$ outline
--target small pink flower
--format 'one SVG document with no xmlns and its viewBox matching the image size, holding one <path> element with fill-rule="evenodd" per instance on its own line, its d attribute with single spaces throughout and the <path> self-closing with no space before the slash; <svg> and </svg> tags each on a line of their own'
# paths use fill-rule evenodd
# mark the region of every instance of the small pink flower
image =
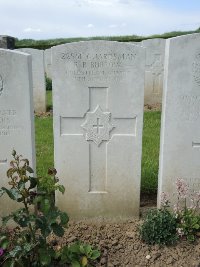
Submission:
<svg viewBox="0 0 200 267">
<path fill-rule="evenodd" d="M 181 210 L 178 204 L 175 204 L 173 209 L 174 211 L 174 213 L 179 213 Z"/>
<path fill-rule="evenodd" d="M 163 192 L 161 194 L 161 206 L 164 207 L 168 207 L 170 202 L 169 199 L 169 195 L 167 193 Z"/>
<path fill-rule="evenodd" d="M 180 198 L 184 198 L 185 199 L 188 195 L 189 188 L 186 182 L 182 179 L 178 178 L 176 182 L 176 187 L 178 195 Z"/>
</svg>

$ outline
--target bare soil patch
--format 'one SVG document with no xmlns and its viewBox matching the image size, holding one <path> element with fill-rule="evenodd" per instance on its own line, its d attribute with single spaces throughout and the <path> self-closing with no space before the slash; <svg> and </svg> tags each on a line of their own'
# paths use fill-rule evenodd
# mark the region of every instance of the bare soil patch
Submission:
<svg viewBox="0 0 200 267">
<path fill-rule="evenodd" d="M 89 243 L 101 251 L 101 258 L 96 262 L 95 266 L 98 267 L 102 266 L 107 267 L 139 267 L 150 266 L 155 267 L 174 266 L 181 267 L 200 266 L 200 239 L 197 239 L 195 243 L 190 243 L 186 240 L 182 240 L 173 246 L 157 246 L 159 245 L 150 246 L 144 243 L 140 238 L 138 229 L 141 225 L 143 221 L 142 219 L 129 220 L 121 223 L 101 222 L 92 222 L 87 220 L 76 222 L 70 221 L 69 226 L 65 233 L 64 237 L 61 239 L 53 239 L 52 241 L 56 249 L 63 245 L 72 243 L 77 240 L 81 240 L 82 242 Z M 142 201 L 143 205 L 141 209 L 142 218 L 149 208 L 157 208 L 150 205 L 156 202 L 154 198 L 148 202 Z"/>
<path fill-rule="evenodd" d="M 158 103 L 157 104 L 149 105 L 150 104 L 144 105 L 144 111 L 161 111 L 161 109 L 162 105 Z"/>
</svg>

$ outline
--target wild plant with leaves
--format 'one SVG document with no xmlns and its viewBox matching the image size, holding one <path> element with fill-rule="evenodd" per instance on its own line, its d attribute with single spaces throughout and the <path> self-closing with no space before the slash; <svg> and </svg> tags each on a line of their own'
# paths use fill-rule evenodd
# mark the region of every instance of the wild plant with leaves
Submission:
<svg viewBox="0 0 200 267">
<path fill-rule="evenodd" d="M 150 244 L 172 244 L 178 240 L 178 238 L 185 238 L 191 242 L 195 241 L 196 236 L 200 234 L 200 192 L 196 192 L 190 189 L 187 183 L 182 179 L 176 179 L 176 203 L 172 209 L 168 193 L 162 192 L 161 197 L 161 209 L 156 210 L 152 210 L 148 213 L 142 226 L 140 230 L 141 238 L 146 242 Z"/>
<path fill-rule="evenodd" d="M 187 183 L 182 179 L 177 179 L 176 184 L 177 199 L 177 203 L 174 206 L 174 213 L 176 217 L 177 221 L 177 232 L 180 237 L 186 237 L 188 241 L 195 241 L 197 235 L 200 231 L 200 216 L 199 212 L 200 204 L 200 192 L 191 191 Z"/>
<path fill-rule="evenodd" d="M 56 173 L 56 169 L 50 169 L 48 173 L 49 176 L 44 178 L 33 178 L 33 170 L 29 165 L 29 161 L 21 156 L 17 155 L 16 151 L 13 151 L 12 155 L 14 159 L 10 163 L 10 167 L 7 172 L 8 182 L 11 188 L 2 187 L 0 191 L 0 196 L 7 194 L 9 198 L 22 204 L 22 208 L 18 209 L 7 216 L 2 218 L 3 227 L 12 219 L 17 225 L 14 230 L 14 233 L 10 241 L 10 236 L 5 232 L 0 234 L 0 265 L 6 267 L 24 267 L 59 266 L 59 262 L 67 263 L 71 266 L 77 267 L 82 266 L 89 266 L 89 261 L 96 259 L 100 255 L 98 251 L 92 249 L 92 247 L 78 243 L 72 246 L 66 246 L 59 251 L 55 251 L 47 241 L 47 239 L 52 233 L 59 237 L 64 236 L 64 229 L 67 225 L 69 219 L 67 214 L 60 211 L 54 204 L 53 196 L 56 189 L 63 193 L 65 190 L 63 186 L 58 184 L 58 179 L 55 177 Z"/>
</svg>

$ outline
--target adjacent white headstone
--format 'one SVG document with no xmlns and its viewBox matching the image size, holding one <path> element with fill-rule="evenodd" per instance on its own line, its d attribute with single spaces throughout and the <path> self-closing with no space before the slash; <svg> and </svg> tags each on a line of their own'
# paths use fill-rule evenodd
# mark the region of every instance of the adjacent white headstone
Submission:
<svg viewBox="0 0 200 267">
<path fill-rule="evenodd" d="M 146 48 L 146 58 L 145 79 L 145 87 L 144 100 L 144 104 L 154 105 L 155 104 L 161 104 L 162 102 L 163 80 L 164 62 L 165 46 L 166 40 L 162 39 L 148 39 L 150 40 L 145 40 L 141 42 L 141 45 Z"/>
<path fill-rule="evenodd" d="M 18 50 L 31 55 L 32 57 L 32 68 L 33 86 L 33 90 L 34 108 L 35 112 L 41 113 L 46 111 L 46 88 L 45 79 L 44 60 L 44 52 L 45 51 L 36 49 L 28 48 L 20 48 L 22 49 L 18 49 Z"/>
<path fill-rule="evenodd" d="M 200 190 L 200 34 L 193 34 L 174 38 L 167 40 L 166 47 L 164 92 L 162 114 L 161 144 L 160 157 L 158 197 L 158 203 L 160 206 L 160 195 L 162 191 L 170 193 L 171 197 L 173 197 L 175 190 L 175 183 L 177 178 L 182 178 L 196 191 Z"/>
<path fill-rule="evenodd" d="M 11 153 L 13 149 L 14 149 L 25 158 L 29 159 L 31 165 L 35 170 L 35 154 L 34 119 L 32 97 L 32 85 L 31 62 L 31 56 L 20 52 L 0 49 L 0 187 L 8 187 L 8 179 L 6 175 L 7 170 L 10 168 L 10 161 L 13 160 Z M 15 202 L 11 200 L 4 194 L 0 199 L 0 217 L 7 215 L 18 207 Z"/>
<path fill-rule="evenodd" d="M 51 48 L 49 49 L 44 50 L 44 56 L 45 68 L 45 72 L 48 78 L 52 79 L 52 65 L 51 52 Z"/>
<path fill-rule="evenodd" d="M 56 200 L 58 206 L 69 213 L 72 218 L 95 217 L 113 218 L 117 219 L 138 216 L 139 210 L 142 136 L 144 76 L 145 54 L 144 48 L 130 44 L 105 41 L 90 41 L 57 46 L 52 48 L 54 119 L 54 134 L 55 164 L 61 184 L 65 185 L 66 191 L 64 195 L 58 194 Z"/>
</svg>

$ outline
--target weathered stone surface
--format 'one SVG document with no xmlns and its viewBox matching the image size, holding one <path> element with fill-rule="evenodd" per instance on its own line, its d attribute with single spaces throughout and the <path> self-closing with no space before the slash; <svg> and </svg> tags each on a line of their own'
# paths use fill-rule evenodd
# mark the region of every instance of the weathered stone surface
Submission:
<svg viewBox="0 0 200 267">
<path fill-rule="evenodd" d="M 44 50 L 44 58 L 45 68 L 45 72 L 47 76 L 47 77 L 52 79 L 52 65 L 51 52 L 51 48 L 49 49 Z"/>
<path fill-rule="evenodd" d="M 141 161 L 142 133 L 145 52 L 144 48 L 130 44 L 104 41 L 90 41 L 57 46 L 52 48 L 54 119 L 54 132 L 55 164 L 61 184 L 65 184 L 66 190 L 65 195 L 57 194 L 56 199 L 57 205 L 63 210 L 67 211 L 72 218 L 95 217 L 101 217 L 117 219 L 138 216 L 139 212 L 140 183 Z"/>
<path fill-rule="evenodd" d="M 182 178 L 196 191 L 200 190 L 200 165 L 199 161 L 200 157 L 200 34 L 192 34 L 167 40 L 166 47 L 164 91 L 162 114 L 161 140 L 160 157 L 159 177 L 158 198 L 158 204 L 160 204 L 160 195 L 162 191 L 168 192 L 173 197 L 175 189 L 175 183 L 177 178 Z"/>
<path fill-rule="evenodd" d="M 32 57 L 32 68 L 33 86 L 33 90 L 34 108 L 35 112 L 45 112 L 46 110 L 46 90 L 45 79 L 44 60 L 44 52 L 45 51 L 36 49 L 28 48 L 21 48 L 23 49 L 18 49 L 18 50 L 31 55 Z"/>
<path fill-rule="evenodd" d="M 145 40 L 141 42 L 141 45 L 146 48 L 146 57 L 145 78 L 145 87 L 144 100 L 144 104 L 147 104 L 152 105 L 162 103 L 163 80 L 164 62 L 165 46 L 166 40 L 162 39 L 148 39 L 150 40 Z"/>
<path fill-rule="evenodd" d="M 15 39 L 14 37 L 8 36 L 0 35 L 0 48 L 7 49 L 14 49 L 15 47 Z"/>
<path fill-rule="evenodd" d="M 19 155 L 21 154 L 30 161 L 30 165 L 35 169 L 35 156 L 34 119 L 32 97 L 32 87 L 31 64 L 31 58 L 29 55 L 15 51 L 0 49 L 0 187 L 8 187 L 8 180 L 6 173 L 10 166 L 9 162 L 13 159 L 11 155 L 13 149 L 15 149 Z M 18 207 L 14 201 L 12 201 L 5 195 L 0 198 L 0 217 L 7 215 Z"/>
</svg>

